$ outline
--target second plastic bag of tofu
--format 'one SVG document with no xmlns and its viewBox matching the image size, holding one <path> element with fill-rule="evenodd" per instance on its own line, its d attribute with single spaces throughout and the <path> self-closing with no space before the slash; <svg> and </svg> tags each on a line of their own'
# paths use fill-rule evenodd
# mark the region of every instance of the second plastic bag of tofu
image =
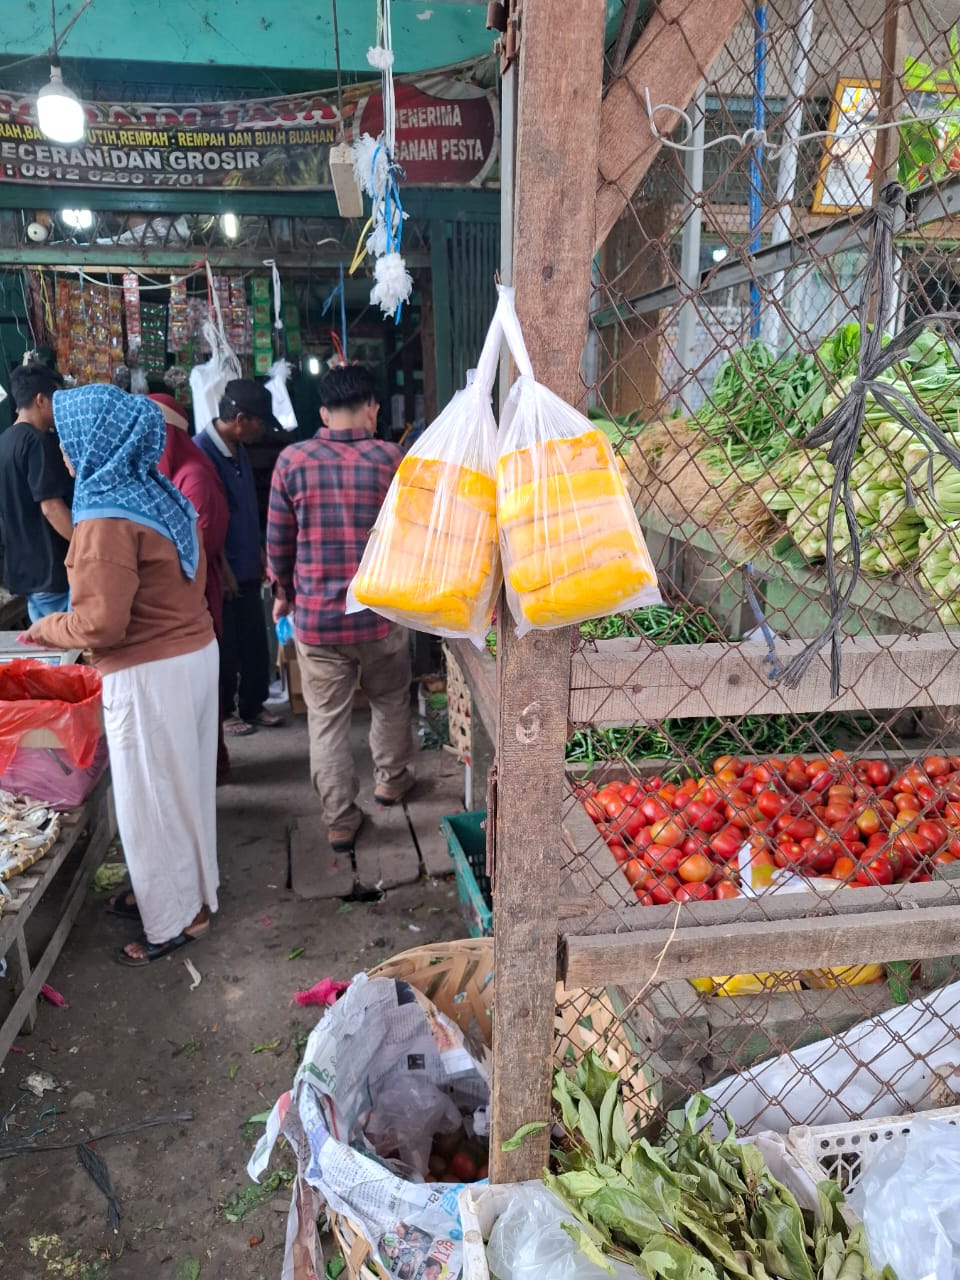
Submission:
<svg viewBox="0 0 960 1280">
<path fill-rule="evenodd" d="M 535 380 L 513 306 L 513 290 L 501 288 L 500 318 L 519 371 L 501 418 L 497 486 L 497 514 L 508 602 L 520 635 L 533 628 L 550 629 L 661 602 L 656 574 L 608 438 L 578 412 Z"/>
<path fill-rule="evenodd" d="M 468 376 L 466 388 L 458 392 L 400 463 L 347 594 L 347 614 L 365 608 L 417 630 L 452 638 L 471 638 L 480 648 L 488 629 L 502 579 L 496 524 L 496 428 L 491 405 L 491 391 L 497 368 L 502 332 L 498 308 L 476 367 Z"/>
</svg>

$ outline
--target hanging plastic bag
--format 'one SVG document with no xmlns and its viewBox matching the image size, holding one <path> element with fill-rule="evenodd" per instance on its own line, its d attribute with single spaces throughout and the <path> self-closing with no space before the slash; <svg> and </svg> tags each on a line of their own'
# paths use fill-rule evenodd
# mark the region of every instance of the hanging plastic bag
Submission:
<svg viewBox="0 0 960 1280">
<path fill-rule="evenodd" d="M 469 372 L 466 388 L 458 392 L 399 465 L 347 596 L 347 614 L 365 608 L 418 630 L 448 637 L 469 637 L 481 648 L 502 581 L 495 515 L 496 430 L 490 399 L 502 336 L 499 306 L 484 343 L 476 371 Z"/>
<path fill-rule="evenodd" d="M 202 328 L 203 339 L 211 349 L 210 360 L 193 368 L 190 374 L 190 385 L 196 434 L 206 430 L 216 417 L 219 409 L 219 402 L 228 381 L 242 377 L 242 371 L 238 358 L 227 340 L 218 296 L 209 262 L 206 263 L 208 291 L 212 309 L 211 315 Z"/>
<path fill-rule="evenodd" d="M 287 388 L 287 382 L 291 374 L 291 368 L 287 360 L 279 360 L 272 365 L 265 385 L 271 396 L 274 416 L 285 431 L 297 430 L 298 423 Z"/>
<path fill-rule="evenodd" d="M 435 1134 L 454 1134 L 463 1127 L 463 1119 L 455 1103 L 433 1082 L 411 1074 L 390 1081 L 379 1091 L 364 1131 L 380 1157 L 399 1160 L 419 1180 L 427 1178 Z"/>
<path fill-rule="evenodd" d="M 533 628 L 556 628 L 624 610 L 661 603 L 655 572 L 615 456 L 606 436 L 573 408 L 535 380 L 513 305 L 513 290 L 501 287 L 503 329 L 520 373 L 501 416 L 497 487 L 497 514 L 508 601 L 520 636 Z"/>
</svg>

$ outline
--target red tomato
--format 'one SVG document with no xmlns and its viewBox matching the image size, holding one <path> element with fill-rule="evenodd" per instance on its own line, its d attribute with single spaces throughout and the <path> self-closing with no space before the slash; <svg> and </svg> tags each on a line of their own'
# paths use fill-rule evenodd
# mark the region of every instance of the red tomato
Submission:
<svg viewBox="0 0 960 1280">
<path fill-rule="evenodd" d="M 641 892 L 639 885 L 633 890 L 636 893 L 641 906 L 650 906 L 655 905 L 655 901 L 651 893 L 645 891 Z"/>
<path fill-rule="evenodd" d="M 642 882 L 646 877 L 647 873 L 646 868 L 636 858 L 631 858 L 623 864 L 623 872 L 628 881 L 632 886 Z"/>
<path fill-rule="evenodd" d="M 684 884 L 675 894 L 675 900 L 679 902 L 685 902 L 697 900 L 713 900 L 714 894 L 709 885 L 701 882 Z"/>
<path fill-rule="evenodd" d="M 765 818 L 776 818 L 781 815 L 788 802 L 776 791 L 769 787 L 761 790 L 756 797 L 756 805 Z"/>
<path fill-rule="evenodd" d="M 474 1182 L 477 1176 L 477 1165 L 474 1159 L 466 1152 L 458 1151 L 451 1159 L 449 1165 L 449 1172 L 456 1181 L 463 1182 Z"/>
<path fill-rule="evenodd" d="M 624 863 L 630 859 L 630 855 L 624 846 L 617 842 L 611 842 L 609 846 L 610 851 L 618 863 Z"/>
<path fill-rule="evenodd" d="M 830 873 L 830 877 L 842 881 L 848 881 L 854 878 L 857 874 L 859 865 L 853 858 L 846 856 L 841 856 L 836 861 Z"/>
<path fill-rule="evenodd" d="M 943 777 L 951 772 L 951 765 L 948 758 L 941 756 L 932 755 L 925 758 L 923 762 L 923 769 L 927 776 L 931 778 Z"/>
<path fill-rule="evenodd" d="M 799 841 L 804 839 L 811 838 L 815 835 L 817 829 L 815 823 L 807 818 L 799 817 L 794 817 L 784 829 L 784 833 L 793 839 Z"/>
<path fill-rule="evenodd" d="M 945 824 L 936 820 L 926 820 L 918 823 L 916 830 L 916 835 L 929 843 L 933 851 L 937 851 L 947 845 L 949 838 L 949 833 Z"/>
<path fill-rule="evenodd" d="M 650 826 L 643 826 L 633 839 L 633 842 L 638 849 L 643 850 L 647 848 L 654 842 Z"/>
<path fill-rule="evenodd" d="M 854 792 L 851 786 L 844 784 L 834 784 L 829 787 L 827 792 L 829 803 L 848 804 L 852 803 Z"/>
<path fill-rule="evenodd" d="M 947 846 L 947 852 L 952 856 L 956 858 L 960 858 L 960 836 L 951 836 Z"/>
<path fill-rule="evenodd" d="M 954 829 L 960 828 L 960 803 L 955 802 L 951 802 L 945 805 L 943 813 L 943 817 L 948 826 Z"/>
<path fill-rule="evenodd" d="M 595 824 L 598 824 L 605 820 L 605 810 L 595 797 L 591 796 L 585 796 L 582 801 L 584 807 Z"/>
<path fill-rule="evenodd" d="M 821 774 L 830 771 L 830 767 L 824 759 L 815 759 L 805 763 L 805 770 L 808 778 L 812 780 Z"/>
<path fill-rule="evenodd" d="M 675 900 L 675 895 L 681 888 L 680 882 L 672 874 L 658 878 L 652 878 L 648 890 L 655 904 L 664 905 Z"/>
<path fill-rule="evenodd" d="M 785 838 L 782 842 L 778 842 L 774 852 L 774 858 L 777 866 L 784 868 L 790 867 L 799 868 L 804 864 L 806 855 L 801 845 L 796 842 Z"/>
<path fill-rule="evenodd" d="M 836 826 L 840 824 L 846 824 L 851 817 L 853 811 L 851 805 L 847 803 L 836 802 L 831 799 L 831 803 L 827 805 L 824 815 L 824 819 L 827 824 L 831 826 Z"/>
<path fill-rule="evenodd" d="M 884 787 L 889 784 L 893 775 L 892 769 L 886 761 L 880 759 L 867 761 L 867 780 L 875 787 Z"/>
<path fill-rule="evenodd" d="M 709 878 L 714 869 L 710 860 L 702 854 L 694 854 L 679 864 L 678 873 L 680 879 L 687 883 L 702 882 Z"/>
<path fill-rule="evenodd" d="M 715 775 L 731 769 L 737 777 L 742 776 L 745 771 L 746 767 L 745 763 L 729 755 L 717 757 L 712 766 Z"/>
<path fill-rule="evenodd" d="M 640 806 L 641 812 L 648 823 L 653 823 L 669 817 L 672 809 L 658 796 L 647 796 Z"/>
<path fill-rule="evenodd" d="M 787 786 L 791 791 L 799 793 L 808 789 L 808 780 L 806 772 L 802 765 L 796 767 L 792 764 L 786 771 L 784 775 L 784 780 Z"/>
<path fill-rule="evenodd" d="M 682 849 L 685 856 L 689 857 L 698 854 L 709 856 L 709 842 L 706 836 L 700 832 L 693 832 L 687 836 L 683 844 Z"/>
<path fill-rule="evenodd" d="M 640 781 L 635 778 L 622 785 L 621 794 L 624 800 L 629 804 L 636 804 L 642 801 L 646 794 L 645 790 Z"/>
<path fill-rule="evenodd" d="M 855 819 L 856 825 L 861 835 L 869 837 L 880 832 L 882 823 L 879 815 L 875 809 L 869 808 L 859 813 Z"/>
<path fill-rule="evenodd" d="M 818 875 L 831 873 L 838 860 L 842 860 L 838 855 L 839 845 L 833 840 L 812 840 L 808 845 L 805 840 L 801 846 L 804 850 L 803 866 L 805 870 Z"/>
<path fill-rule="evenodd" d="M 684 856 L 682 849 L 675 847 L 670 847 L 653 844 L 644 852 L 644 862 L 655 874 L 672 873 L 676 871 Z"/>
<path fill-rule="evenodd" d="M 932 856 L 929 860 L 931 865 L 938 866 L 947 865 L 959 861 L 956 857 L 948 852 L 940 851 Z"/>
<path fill-rule="evenodd" d="M 871 859 L 868 863 L 862 864 L 857 876 L 857 881 L 863 885 L 889 885 L 893 883 L 894 877 L 893 867 L 889 859 L 881 854 Z"/>
<path fill-rule="evenodd" d="M 682 845 L 687 833 L 683 823 L 673 818 L 655 821 L 650 828 L 654 844 L 670 847 Z"/>
<path fill-rule="evenodd" d="M 714 898 L 719 901 L 735 898 L 740 896 L 740 890 L 731 880 L 722 880 L 715 886 L 714 893 Z"/>
<path fill-rule="evenodd" d="M 828 769 L 813 776 L 810 785 L 810 790 L 819 795 L 827 792 L 833 783 L 834 774 Z"/>
<path fill-rule="evenodd" d="M 743 840 L 742 834 L 736 827 L 726 826 L 713 836 L 710 842 L 710 849 L 716 856 L 725 861 L 735 857 Z"/>
</svg>

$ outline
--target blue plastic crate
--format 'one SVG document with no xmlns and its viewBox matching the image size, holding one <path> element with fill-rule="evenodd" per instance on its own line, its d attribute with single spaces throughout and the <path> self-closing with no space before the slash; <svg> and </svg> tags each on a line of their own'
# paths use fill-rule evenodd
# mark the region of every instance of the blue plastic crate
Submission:
<svg viewBox="0 0 960 1280">
<path fill-rule="evenodd" d="M 482 826 L 486 819 L 486 810 L 479 810 L 443 817 L 440 824 L 453 859 L 459 899 L 470 937 L 490 936 L 493 931 L 493 920 L 491 886 L 486 871 L 486 836 Z"/>
</svg>

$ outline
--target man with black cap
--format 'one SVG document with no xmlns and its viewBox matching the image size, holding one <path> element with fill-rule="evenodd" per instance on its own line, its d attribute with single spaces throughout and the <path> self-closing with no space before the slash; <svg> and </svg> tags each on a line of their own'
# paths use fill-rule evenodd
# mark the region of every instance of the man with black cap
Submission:
<svg viewBox="0 0 960 1280">
<path fill-rule="evenodd" d="M 270 394 L 264 385 L 249 378 L 228 381 L 218 407 L 218 416 L 195 441 L 217 468 L 226 492 L 230 514 L 225 553 L 237 584 L 236 594 L 224 597 L 221 645 L 221 676 L 225 732 L 232 736 L 245 736 L 260 727 L 276 727 L 284 722 L 263 706 L 269 691 L 269 651 L 261 593 L 265 564 L 255 479 L 245 446 L 258 438 L 265 429 L 276 426 Z"/>
</svg>

